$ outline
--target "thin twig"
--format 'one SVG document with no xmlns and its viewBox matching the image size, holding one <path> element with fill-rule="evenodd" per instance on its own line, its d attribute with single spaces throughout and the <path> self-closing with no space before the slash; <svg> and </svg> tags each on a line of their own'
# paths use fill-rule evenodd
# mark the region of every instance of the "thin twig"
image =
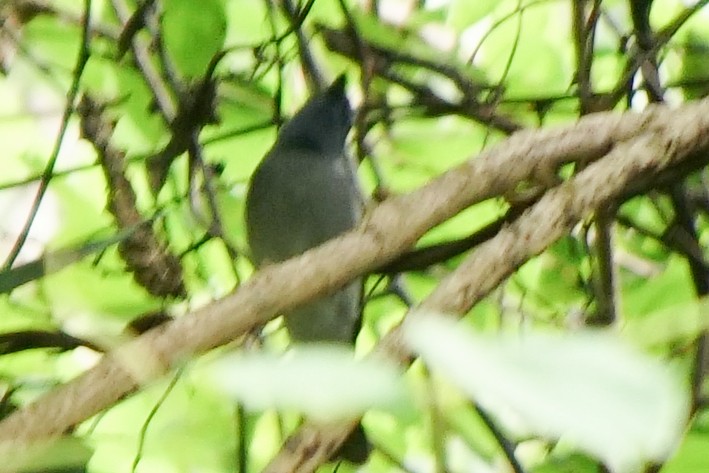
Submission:
<svg viewBox="0 0 709 473">
<path fill-rule="evenodd" d="M 58 134 L 53 150 L 43 172 L 26 221 L 4 264 L 2 269 L 8 269 L 14 264 L 28 237 L 41 203 L 48 189 L 49 184 L 53 176 L 54 169 L 68 128 L 70 118 L 74 110 L 74 104 L 78 95 L 81 78 L 90 55 L 90 25 L 92 0 L 84 0 L 84 14 L 82 26 L 80 46 L 76 64 L 74 70 L 72 82 L 66 96 L 66 105 L 64 109 Z"/>
<path fill-rule="evenodd" d="M 155 404 L 154 404 L 140 429 L 138 437 L 138 443 L 136 451 L 131 467 L 131 472 L 135 473 L 143 454 L 147 434 L 147 430 L 158 411 L 174 388 L 182 375 L 183 370 L 179 368 L 174 375 Z"/>
<path fill-rule="evenodd" d="M 501 448 L 512 469 L 516 473 L 526 473 L 515 454 L 515 446 L 513 442 L 509 440 L 497 426 L 492 418 L 485 409 L 478 405 L 475 405 L 474 408 L 484 423 L 493 435 Z"/>
</svg>

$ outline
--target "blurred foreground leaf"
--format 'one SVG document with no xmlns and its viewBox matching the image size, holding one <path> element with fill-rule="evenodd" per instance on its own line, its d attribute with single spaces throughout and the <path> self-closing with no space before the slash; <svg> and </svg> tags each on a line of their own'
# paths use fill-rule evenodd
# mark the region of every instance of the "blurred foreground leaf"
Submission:
<svg viewBox="0 0 709 473">
<path fill-rule="evenodd" d="M 552 438 L 562 438 L 604 461 L 616 471 L 626 471 L 646 461 L 665 459 L 679 442 L 686 419 L 688 404 L 687 392 L 680 380 L 670 368 L 626 345 L 612 332 L 588 331 L 563 334 L 530 330 L 523 333 L 507 333 L 496 336 L 479 335 L 444 317 L 423 315 L 411 319 L 406 332 L 407 341 L 432 369 L 442 374 L 472 398 L 505 422 L 512 416 L 533 433 Z"/>
<path fill-rule="evenodd" d="M 230 355 L 216 362 L 210 372 L 211 381 L 217 388 L 243 403 L 247 408 L 255 410 L 277 409 L 282 410 L 296 410 L 316 420 L 327 421 L 357 417 L 372 408 L 389 409 L 397 407 L 405 400 L 405 388 L 401 373 L 397 367 L 382 360 L 355 360 L 353 349 L 344 346 L 314 344 L 295 348 L 282 355 L 262 352 Z"/>
</svg>

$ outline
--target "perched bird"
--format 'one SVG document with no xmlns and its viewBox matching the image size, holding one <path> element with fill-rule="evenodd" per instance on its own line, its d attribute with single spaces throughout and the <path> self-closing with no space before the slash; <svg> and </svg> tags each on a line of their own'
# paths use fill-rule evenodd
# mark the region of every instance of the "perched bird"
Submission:
<svg viewBox="0 0 709 473">
<path fill-rule="evenodd" d="M 361 218 L 363 205 L 354 167 L 345 152 L 345 141 L 352 124 L 352 111 L 345 93 L 345 76 L 340 76 L 329 88 L 313 97 L 280 129 L 275 143 L 252 175 L 246 199 L 246 222 L 247 236 L 253 260 L 257 266 L 279 262 L 304 252 L 355 227 Z M 285 314 L 285 325 L 293 342 L 316 342 L 320 341 L 353 343 L 359 329 L 362 305 L 362 280 L 356 280 L 334 294 L 320 298 Z M 369 447 L 362 431 L 358 429 L 345 443 L 339 455 L 355 462 L 365 461 Z"/>
<path fill-rule="evenodd" d="M 351 126 L 352 113 L 345 92 L 345 79 L 342 75 L 324 92 L 313 97 L 280 131 L 274 145 L 252 175 L 246 201 L 246 224 L 248 241 L 255 264 L 259 266 L 282 261 L 299 254 L 353 228 L 361 218 L 362 206 L 354 168 L 344 152 L 345 140 Z M 326 341 L 353 342 L 359 323 L 361 308 L 361 281 L 355 281 L 337 293 L 317 300 L 286 314 L 285 324 L 292 339 L 297 342 Z"/>
</svg>

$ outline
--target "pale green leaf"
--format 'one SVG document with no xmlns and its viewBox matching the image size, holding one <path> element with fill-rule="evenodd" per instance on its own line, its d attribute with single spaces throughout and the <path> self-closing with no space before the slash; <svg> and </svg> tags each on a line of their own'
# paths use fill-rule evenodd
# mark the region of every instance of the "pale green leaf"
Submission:
<svg viewBox="0 0 709 473">
<path fill-rule="evenodd" d="M 406 340 L 431 368 L 445 376 L 474 400 L 499 416 L 503 423 L 522 425 L 531 432 L 551 438 L 563 438 L 622 472 L 647 460 L 661 461 L 673 450 L 682 434 L 688 403 L 686 390 L 673 371 L 663 364 L 636 351 L 610 332 L 579 332 L 566 334 L 534 331 L 494 336 L 481 336 L 446 318 L 423 315 L 412 319 L 407 325 Z"/>
<path fill-rule="evenodd" d="M 283 355 L 263 352 L 230 355 L 214 363 L 211 377 L 212 383 L 219 389 L 243 403 L 248 409 L 263 410 L 273 408 L 284 410 L 295 410 L 317 420 L 326 421 L 356 417 L 373 408 L 389 409 L 404 401 L 404 387 L 401 374 L 395 366 L 381 360 L 355 360 L 352 348 L 333 345 L 312 344 L 295 348 Z"/>
</svg>

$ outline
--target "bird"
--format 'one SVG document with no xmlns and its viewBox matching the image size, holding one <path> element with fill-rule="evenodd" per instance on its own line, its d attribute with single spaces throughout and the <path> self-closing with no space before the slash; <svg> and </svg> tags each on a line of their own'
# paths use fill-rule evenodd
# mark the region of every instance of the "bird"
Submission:
<svg viewBox="0 0 709 473">
<path fill-rule="evenodd" d="M 352 126 L 352 110 L 346 94 L 346 78 L 342 74 L 324 91 L 315 95 L 279 130 L 274 144 L 252 174 L 247 191 L 245 211 L 246 233 L 252 259 L 257 267 L 280 262 L 300 254 L 356 227 L 362 218 L 363 202 L 357 179 L 356 169 L 346 153 L 345 146 L 347 136 Z M 329 342 L 353 344 L 360 328 L 362 308 L 363 280 L 358 278 L 333 294 L 322 297 L 285 313 L 284 324 L 292 341 L 296 343 Z M 367 458 L 370 448 L 360 425 L 345 442 L 336 456 L 362 464 Z"/>
</svg>

